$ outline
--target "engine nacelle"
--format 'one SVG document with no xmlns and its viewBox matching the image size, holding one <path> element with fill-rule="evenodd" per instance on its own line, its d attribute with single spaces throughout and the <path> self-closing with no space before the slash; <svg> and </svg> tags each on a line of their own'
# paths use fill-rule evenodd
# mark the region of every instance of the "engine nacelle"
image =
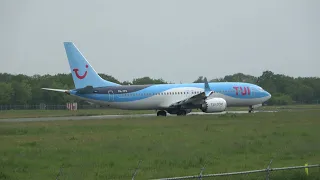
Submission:
<svg viewBox="0 0 320 180">
<path fill-rule="evenodd" d="M 207 113 L 220 112 L 225 111 L 225 110 L 227 106 L 227 105 L 226 101 L 222 98 L 212 98 L 207 100 L 202 104 L 200 109 L 204 112 Z"/>
</svg>

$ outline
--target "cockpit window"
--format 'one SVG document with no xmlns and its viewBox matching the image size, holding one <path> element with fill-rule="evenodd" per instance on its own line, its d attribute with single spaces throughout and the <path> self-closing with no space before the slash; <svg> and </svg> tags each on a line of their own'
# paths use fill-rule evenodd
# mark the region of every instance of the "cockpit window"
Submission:
<svg viewBox="0 0 320 180">
<path fill-rule="evenodd" d="M 258 86 L 257 88 L 260 92 L 264 91 L 264 89 Z"/>
</svg>

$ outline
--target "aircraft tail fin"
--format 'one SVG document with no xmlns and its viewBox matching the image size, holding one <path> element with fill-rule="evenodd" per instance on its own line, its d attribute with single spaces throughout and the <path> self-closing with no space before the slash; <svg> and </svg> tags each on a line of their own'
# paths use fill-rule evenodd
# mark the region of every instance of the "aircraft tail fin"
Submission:
<svg viewBox="0 0 320 180">
<path fill-rule="evenodd" d="M 116 86 L 120 84 L 115 83 L 102 79 L 78 49 L 72 42 L 64 42 L 64 45 L 72 75 L 75 86 L 75 88 L 83 88 L 87 86 L 97 87 L 108 86 Z"/>
</svg>

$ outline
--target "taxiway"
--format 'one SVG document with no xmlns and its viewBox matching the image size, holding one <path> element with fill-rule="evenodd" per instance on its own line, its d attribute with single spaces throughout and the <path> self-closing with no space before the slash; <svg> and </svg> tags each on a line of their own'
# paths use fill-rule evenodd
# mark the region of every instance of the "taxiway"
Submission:
<svg viewBox="0 0 320 180">
<path fill-rule="evenodd" d="M 150 117 L 155 116 L 156 118 L 156 114 L 131 114 L 129 115 L 108 115 L 88 116 L 72 116 L 54 117 L 50 117 L 30 118 L 16 118 L 4 119 L 0 119 L 0 122 L 23 122 L 42 121 L 48 121 L 67 120 L 87 120 L 104 119 L 108 119 L 125 118 L 129 118 L 146 117 Z M 240 114 L 248 113 L 248 111 L 224 111 L 226 112 L 216 113 L 210 113 L 196 112 L 192 112 L 188 114 L 188 116 L 193 115 L 216 115 L 230 113 L 242 113 Z M 277 112 L 275 111 L 256 111 L 253 113 L 262 112 Z M 177 115 L 172 115 L 168 114 L 168 116 L 175 116 Z"/>
</svg>

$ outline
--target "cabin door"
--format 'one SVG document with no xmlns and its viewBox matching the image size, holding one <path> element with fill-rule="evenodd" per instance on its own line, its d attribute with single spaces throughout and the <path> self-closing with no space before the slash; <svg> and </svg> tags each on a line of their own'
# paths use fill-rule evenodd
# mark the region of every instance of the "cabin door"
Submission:
<svg viewBox="0 0 320 180">
<path fill-rule="evenodd" d="M 109 90 L 108 92 L 109 98 L 109 102 L 113 102 L 114 100 L 114 95 L 113 90 Z"/>
</svg>

